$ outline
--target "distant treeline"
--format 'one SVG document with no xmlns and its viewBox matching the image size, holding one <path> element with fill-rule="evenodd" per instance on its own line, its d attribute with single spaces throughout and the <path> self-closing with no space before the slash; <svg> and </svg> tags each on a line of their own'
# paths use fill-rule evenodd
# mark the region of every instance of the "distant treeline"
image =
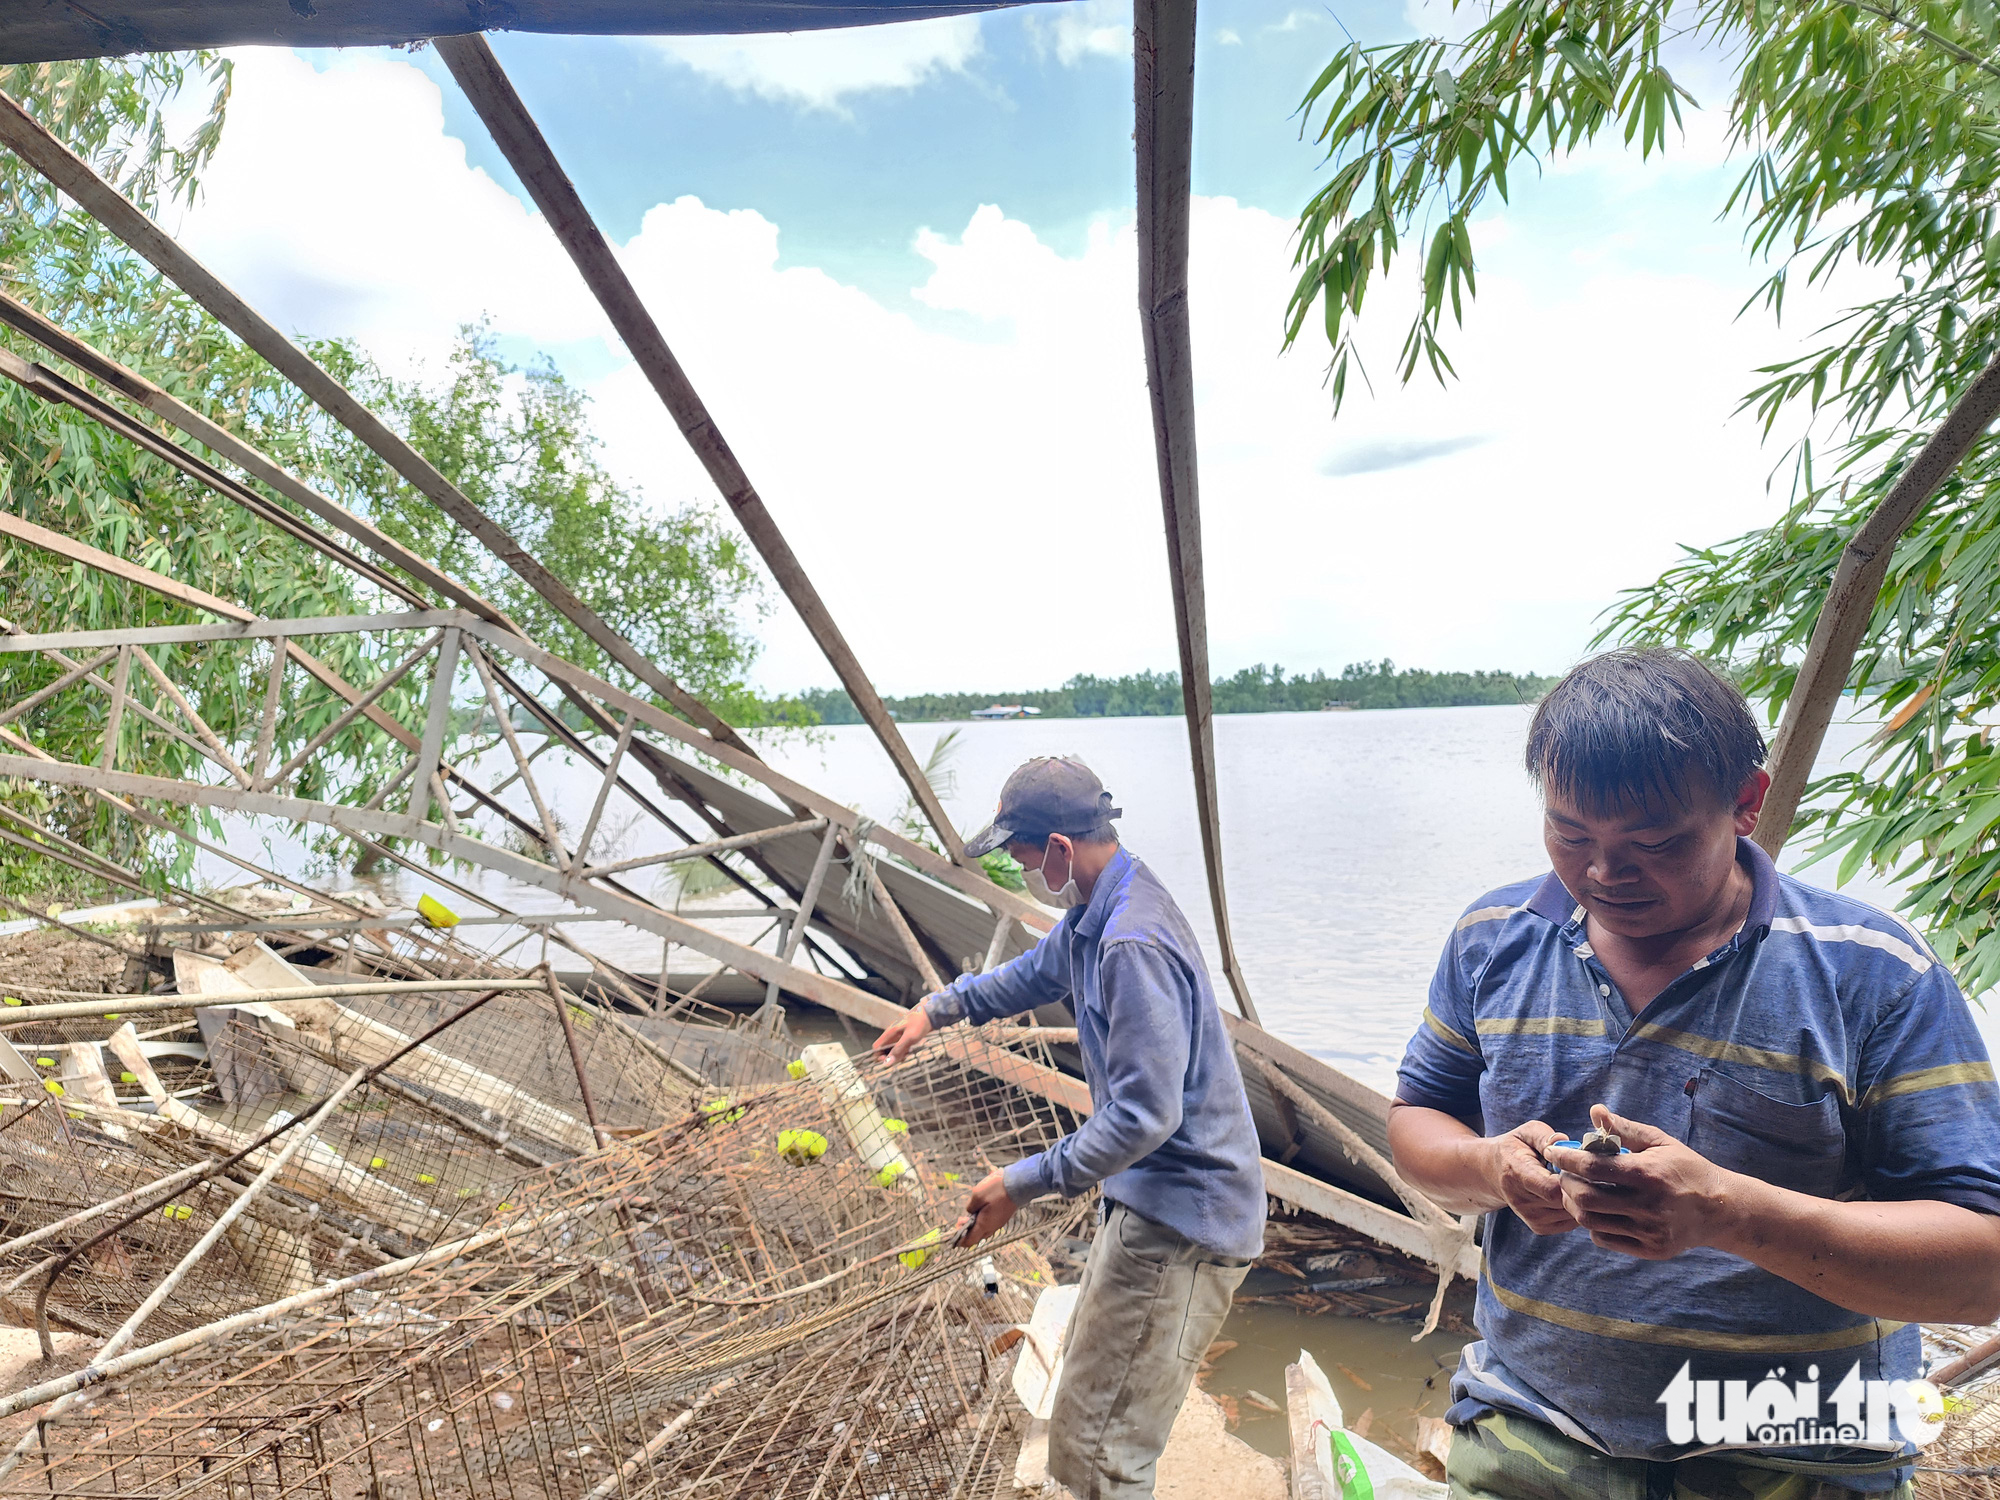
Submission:
<svg viewBox="0 0 2000 1500">
<path fill-rule="evenodd" d="M 1553 686 L 1556 678 L 1498 672 L 1436 672 L 1398 668 L 1388 660 L 1350 664 L 1336 677 L 1322 671 L 1288 676 L 1282 667 L 1257 665 L 1213 682 L 1216 713 L 1318 711 L 1330 703 L 1347 703 L 1358 709 L 1473 706 L 1532 702 Z M 1116 678 L 1077 675 L 1058 689 L 988 693 L 945 693 L 886 698 L 895 717 L 911 722 L 967 719 L 975 709 L 1014 704 L 1039 708 L 1043 718 L 1169 716 L 1182 713 L 1180 682 L 1176 672 L 1143 672 Z M 796 695 L 827 724 L 860 723 L 860 718 L 844 689 L 813 689 Z"/>
</svg>

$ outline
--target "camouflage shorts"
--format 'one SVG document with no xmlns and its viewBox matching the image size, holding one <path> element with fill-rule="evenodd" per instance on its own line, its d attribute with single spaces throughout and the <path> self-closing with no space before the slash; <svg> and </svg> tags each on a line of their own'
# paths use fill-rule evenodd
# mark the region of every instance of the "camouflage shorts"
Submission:
<svg viewBox="0 0 2000 1500">
<path fill-rule="evenodd" d="M 1914 1486 L 1907 1480 L 1891 1489 L 1865 1495 L 1829 1478 L 1770 1469 L 1714 1457 L 1661 1462 L 1611 1457 L 1571 1439 L 1546 1424 L 1523 1417 L 1496 1413 L 1454 1430 L 1447 1471 L 1451 1500 L 1911 1500 Z"/>
</svg>

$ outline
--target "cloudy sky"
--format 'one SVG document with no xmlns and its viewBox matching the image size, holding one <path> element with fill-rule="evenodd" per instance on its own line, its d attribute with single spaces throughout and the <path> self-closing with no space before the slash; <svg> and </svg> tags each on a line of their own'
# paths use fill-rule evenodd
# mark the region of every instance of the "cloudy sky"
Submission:
<svg viewBox="0 0 2000 1500">
<path fill-rule="evenodd" d="M 1071 0 L 966 18 L 841 33 L 681 40 L 496 37 L 496 49 L 872 675 L 888 692 L 1050 686 L 1073 674 L 1172 667 L 1175 654 L 1134 299 L 1129 9 L 1118 0 Z M 1393 1 L 1208 0 L 1201 23 L 1192 281 L 1212 650 L 1219 672 L 1270 661 L 1298 671 L 1387 656 L 1410 666 L 1554 671 L 1583 651 L 1603 607 L 1693 545 L 1717 542 L 1776 513 L 1783 445 L 1732 414 L 1754 368 L 1795 349 L 1819 318 L 1800 300 L 1783 328 L 1741 306 L 1759 279 L 1720 208 L 1734 175 L 1716 115 L 1695 116 L 1665 163 L 1610 149 L 1518 178 L 1513 205 L 1492 204 L 1475 228 L 1481 296 L 1453 347 L 1460 379 L 1398 388 L 1392 368 L 1411 298 L 1393 283 L 1370 299 L 1373 392 L 1358 382 L 1336 418 L 1316 335 L 1280 355 L 1295 214 L 1318 182 L 1320 154 L 1300 135 L 1297 100 L 1337 46 L 1404 37 L 1433 22 Z M 432 53 L 243 51 L 222 155 L 180 228 L 194 248 L 291 331 L 355 337 L 392 364 L 437 362 L 460 323 L 487 318 L 512 359 L 547 354 L 590 391 L 610 463 L 659 504 L 711 497 L 706 481 Z M 831 671 L 779 602 L 755 676 L 774 691 L 833 683 Z"/>
</svg>

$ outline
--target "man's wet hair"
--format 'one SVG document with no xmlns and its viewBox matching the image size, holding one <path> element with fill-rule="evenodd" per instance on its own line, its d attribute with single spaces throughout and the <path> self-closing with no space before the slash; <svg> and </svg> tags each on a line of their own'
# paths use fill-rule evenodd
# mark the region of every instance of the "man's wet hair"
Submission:
<svg viewBox="0 0 2000 1500">
<path fill-rule="evenodd" d="M 1766 758 L 1766 742 L 1741 691 L 1691 651 L 1649 647 L 1608 651 L 1579 663 L 1540 701 L 1531 724 L 1526 747 L 1526 767 L 1542 796 L 1597 814 L 1624 807 L 1692 806 L 1707 796 L 1729 802 Z"/>
</svg>

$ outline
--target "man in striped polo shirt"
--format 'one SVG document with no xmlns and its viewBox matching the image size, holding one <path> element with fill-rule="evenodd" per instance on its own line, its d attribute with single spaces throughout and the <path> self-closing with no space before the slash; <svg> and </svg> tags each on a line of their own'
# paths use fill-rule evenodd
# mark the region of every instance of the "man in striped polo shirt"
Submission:
<svg viewBox="0 0 2000 1500">
<path fill-rule="evenodd" d="M 1609 652 L 1577 666 L 1540 704 L 1529 733 L 1526 764 L 1542 795 L 1552 873 L 1482 896 L 1456 924 L 1401 1069 L 1389 1134 L 1398 1170 L 1450 1209 L 1487 1214 L 1477 1327 L 1452 1384 L 1450 1481 L 1456 1496 L 1663 1500 L 1676 1491 L 1713 1500 L 1820 1500 L 1831 1492 L 1908 1490 L 1922 1321 L 1985 1323 L 2000 1315 L 2000 1089 L 1964 997 L 1917 933 L 1880 910 L 1784 876 L 1750 839 L 1769 783 L 1759 728 L 1738 691 L 1689 654 L 1652 649 Z M 1595 1128 L 1618 1136 L 1625 1155 L 1553 1145 Z"/>
</svg>

